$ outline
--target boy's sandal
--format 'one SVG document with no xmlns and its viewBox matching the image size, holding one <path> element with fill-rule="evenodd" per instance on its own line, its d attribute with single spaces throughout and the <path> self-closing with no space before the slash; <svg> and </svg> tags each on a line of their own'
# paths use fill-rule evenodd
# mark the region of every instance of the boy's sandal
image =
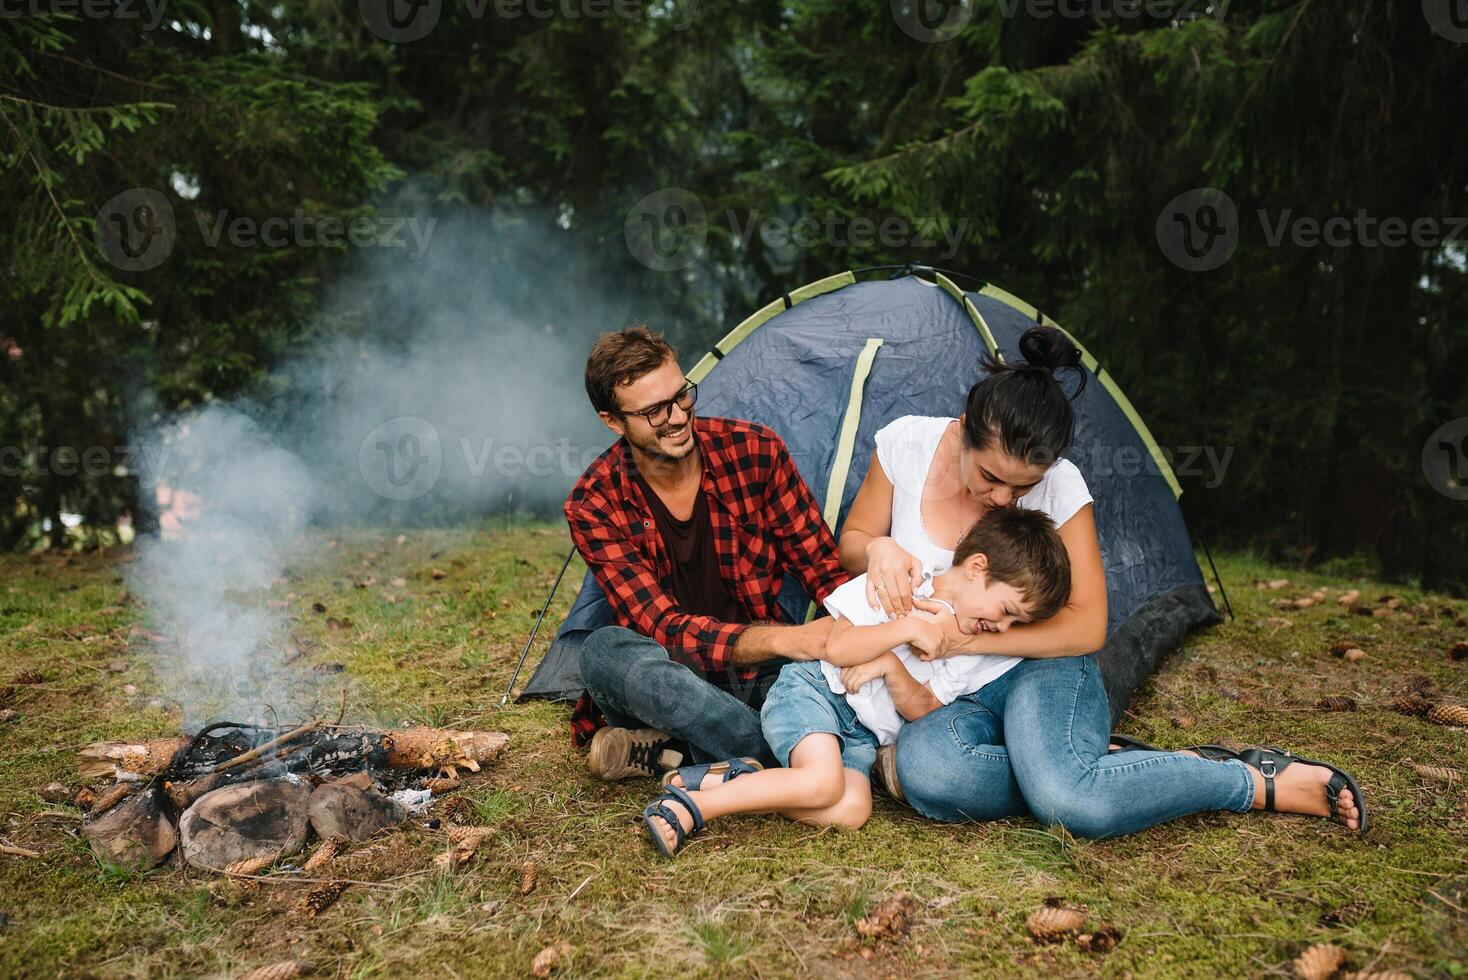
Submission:
<svg viewBox="0 0 1468 980">
<path fill-rule="evenodd" d="M 723 782 L 727 782 L 743 774 L 763 771 L 763 765 L 754 758 L 746 757 L 701 765 L 678 768 L 664 773 L 661 783 L 666 787 L 673 787 L 672 779 L 676 776 L 681 779 L 683 789 L 701 790 L 703 781 L 708 775 L 716 773 L 723 774 Z"/>
<path fill-rule="evenodd" d="M 1265 782 L 1265 810 L 1275 812 L 1275 794 L 1274 779 L 1279 772 L 1296 762 L 1322 767 L 1331 771 L 1332 776 L 1326 786 L 1329 815 L 1331 821 L 1345 825 L 1337 811 L 1340 792 L 1347 787 L 1351 790 L 1359 813 L 1357 833 L 1364 835 L 1369 828 L 1369 819 L 1365 798 L 1356 780 L 1347 772 L 1328 763 L 1297 756 L 1279 749 L 1264 747 L 1251 747 L 1231 755 L 1260 772 Z"/>
<path fill-rule="evenodd" d="M 705 823 L 699 809 L 688 794 L 681 787 L 669 786 L 666 791 L 645 807 L 643 813 L 645 825 L 656 849 L 666 858 L 672 859 L 684 846 L 688 837 L 704 829 Z M 662 818 L 673 831 L 676 839 L 673 848 L 669 849 L 662 833 L 652 822 L 654 817 Z M 676 802 L 682 805 L 692 817 L 693 825 L 691 830 L 685 832 L 680 817 L 666 803 Z"/>
</svg>

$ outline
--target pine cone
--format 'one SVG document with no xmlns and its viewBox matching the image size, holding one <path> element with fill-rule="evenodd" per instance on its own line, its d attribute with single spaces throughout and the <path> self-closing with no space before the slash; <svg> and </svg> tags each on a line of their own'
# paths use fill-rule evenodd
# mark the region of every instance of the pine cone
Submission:
<svg viewBox="0 0 1468 980">
<path fill-rule="evenodd" d="M 310 889 L 301 900 L 299 907 L 300 912 L 309 917 L 317 916 L 331 907 L 345 891 L 347 886 L 345 882 L 337 881 L 331 881 L 318 884 Z"/>
<path fill-rule="evenodd" d="M 1348 650 L 1355 648 L 1355 644 L 1348 642 L 1338 642 L 1329 647 L 1329 653 L 1333 656 L 1338 658 L 1343 657 Z"/>
<path fill-rule="evenodd" d="M 490 832 L 489 828 L 456 826 L 448 828 L 447 837 L 450 843 L 456 846 L 466 846 L 472 848 L 477 847 Z"/>
<path fill-rule="evenodd" d="M 1421 717 L 1426 715 L 1433 704 L 1415 695 L 1407 694 L 1396 697 L 1390 702 L 1390 706 L 1393 711 L 1404 715 Z"/>
<path fill-rule="evenodd" d="M 1077 910 L 1064 907 L 1043 907 L 1034 912 L 1026 919 L 1026 928 L 1034 939 L 1044 942 L 1057 941 L 1067 935 L 1077 932 L 1085 922 L 1085 915 Z"/>
<path fill-rule="evenodd" d="M 1428 720 L 1443 725 L 1461 727 L 1468 727 L 1468 708 L 1460 705 L 1442 704 L 1432 706 L 1428 711 L 1426 716 Z"/>
<path fill-rule="evenodd" d="M 13 678 L 11 683 L 15 685 L 33 685 L 42 683 L 43 677 L 38 671 L 29 669 L 18 672 Z"/>
<path fill-rule="evenodd" d="M 1316 709 L 1322 712 L 1350 712 L 1356 710 L 1356 703 L 1352 698 L 1341 696 L 1328 696 L 1319 699 L 1315 705 Z"/>
<path fill-rule="evenodd" d="M 526 860 L 520 868 L 519 891 L 522 896 L 526 896 L 533 892 L 538 882 L 539 872 L 538 867 L 534 861 Z"/>
<path fill-rule="evenodd" d="M 447 823 L 457 825 L 465 825 L 469 823 L 473 814 L 473 806 L 467 798 L 462 796 L 454 796 L 443 802 L 441 811 L 442 819 Z"/>
<path fill-rule="evenodd" d="M 1357 898 L 1349 901 L 1337 908 L 1327 911 L 1321 915 L 1320 920 L 1323 924 L 1334 925 L 1353 926 L 1369 919 L 1374 911 L 1374 906 L 1369 902 L 1363 899 Z"/>
<path fill-rule="evenodd" d="M 1425 700 L 1433 700 L 1440 694 L 1436 682 L 1431 678 L 1425 675 L 1417 675 L 1412 678 L 1407 685 L 1406 692 L 1417 696 Z"/>
<path fill-rule="evenodd" d="M 1329 944 L 1316 944 L 1305 950 L 1293 963 L 1296 977 L 1300 980 L 1327 980 L 1339 970 L 1345 961 L 1345 949 Z"/>
<path fill-rule="evenodd" d="M 428 781 L 425 787 L 430 791 L 433 796 L 439 796 L 460 788 L 461 783 L 458 779 L 440 778 L 436 778 Z"/>
<path fill-rule="evenodd" d="M 1457 643 L 1448 650 L 1448 655 L 1451 660 L 1456 661 L 1460 661 L 1468 658 L 1468 641 Z"/>
<path fill-rule="evenodd" d="M 560 968 L 572 954 L 572 948 L 569 942 L 562 941 L 546 947 L 536 954 L 532 962 L 531 969 L 532 976 L 539 978 L 547 977 Z"/>
<path fill-rule="evenodd" d="M 1402 971 L 1392 970 L 1383 971 L 1361 972 L 1352 971 L 1341 974 L 1341 980 L 1415 980 L 1411 975 Z"/>
<path fill-rule="evenodd" d="M 272 866 L 278 859 L 278 855 L 266 855 L 260 857 L 238 861 L 227 865 L 223 870 L 224 874 L 231 876 L 238 875 L 251 876 L 256 875 Z"/>
<path fill-rule="evenodd" d="M 315 969 L 309 961 L 299 960 L 287 960 L 259 968 L 243 976 L 240 980 L 287 980 L 308 975 Z"/>
<path fill-rule="evenodd" d="M 344 850 L 347 842 L 342 837 L 331 837 L 324 841 L 303 865 L 303 870 L 308 873 L 313 873 L 328 864 Z"/>
<path fill-rule="evenodd" d="M 1442 783 L 1450 787 L 1456 785 L 1462 775 L 1455 769 L 1450 768 L 1420 765 L 1413 765 L 1414 772 L 1426 782 Z"/>
<path fill-rule="evenodd" d="M 862 938 L 894 941 L 902 939 L 909 933 L 917 908 L 915 900 L 910 893 L 904 891 L 896 893 L 885 899 L 855 923 L 855 929 Z"/>
</svg>

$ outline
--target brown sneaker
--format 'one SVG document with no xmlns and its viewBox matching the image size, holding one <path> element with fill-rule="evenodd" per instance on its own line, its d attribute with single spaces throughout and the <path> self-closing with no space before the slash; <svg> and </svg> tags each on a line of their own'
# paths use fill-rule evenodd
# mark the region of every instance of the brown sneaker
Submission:
<svg viewBox="0 0 1468 980">
<path fill-rule="evenodd" d="M 683 754 L 673 749 L 674 741 L 672 737 L 653 728 L 631 729 L 604 726 L 595 733 L 591 742 L 587 761 L 589 770 L 604 781 L 615 781 L 634 776 L 657 776 L 669 769 L 678 767 L 683 761 Z"/>
<path fill-rule="evenodd" d="M 900 802 L 906 803 L 898 777 L 896 759 L 896 744 L 890 744 L 879 747 L 874 768 L 874 773 L 879 783 L 891 797 Z"/>
</svg>

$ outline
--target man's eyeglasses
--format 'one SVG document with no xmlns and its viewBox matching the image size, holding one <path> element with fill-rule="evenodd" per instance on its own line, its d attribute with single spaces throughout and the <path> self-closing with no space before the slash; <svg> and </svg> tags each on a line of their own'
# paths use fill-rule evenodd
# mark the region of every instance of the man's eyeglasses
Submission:
<svg viewBox="0 0 1468 980">
<path fill-rule="evenodd" d="M 686 413 L 691 411 L 697 401 L 698 384 L 690 382 L 671 399 L 657 403 L 643 410 L 619 412 L 624 416 L 641 416 L 653 427 L 662 425 L 670 419 L 672 408 L 675 404 Z"/>
</svg>

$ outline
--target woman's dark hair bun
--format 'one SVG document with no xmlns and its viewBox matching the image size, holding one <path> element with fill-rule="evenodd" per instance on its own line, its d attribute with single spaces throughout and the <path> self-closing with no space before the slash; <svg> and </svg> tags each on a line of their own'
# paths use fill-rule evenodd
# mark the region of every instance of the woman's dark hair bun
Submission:
<svg viewBox="0 0 1468 980">
<path fill-rule="evenodd" d="M 1019 358 L 1003 361 L 987 356 L 980 363 L 987 376 L 972 386 L 966 401 L 964 439 L 971 448 L 984 449 L 997 442 L 1010 457 L 1049 467 L 1070 448 L 1074 437 L 1074 416 L 1071 402 L 1085 388 L 1086 378 L 1079 349 L 1061 330 L 1039 324 L 1026 330 L 1019 340 Z M 1080 381 L 1069 397 L 1055 372 L 1065 367 L 1075 371 Z"/>
<path fill-rule="evenodd" d="M 1081 355 L 1079 350 L 1064 333 L 1054 327 L 1036 326 L 1025 331 L 1019 341 L 1019 352 L 1026 364 L 1053 373 L 1062 368 L 1081 369 Z M 1084 384 L 1084 372 L 1080 375 Z"/>
</svg>

